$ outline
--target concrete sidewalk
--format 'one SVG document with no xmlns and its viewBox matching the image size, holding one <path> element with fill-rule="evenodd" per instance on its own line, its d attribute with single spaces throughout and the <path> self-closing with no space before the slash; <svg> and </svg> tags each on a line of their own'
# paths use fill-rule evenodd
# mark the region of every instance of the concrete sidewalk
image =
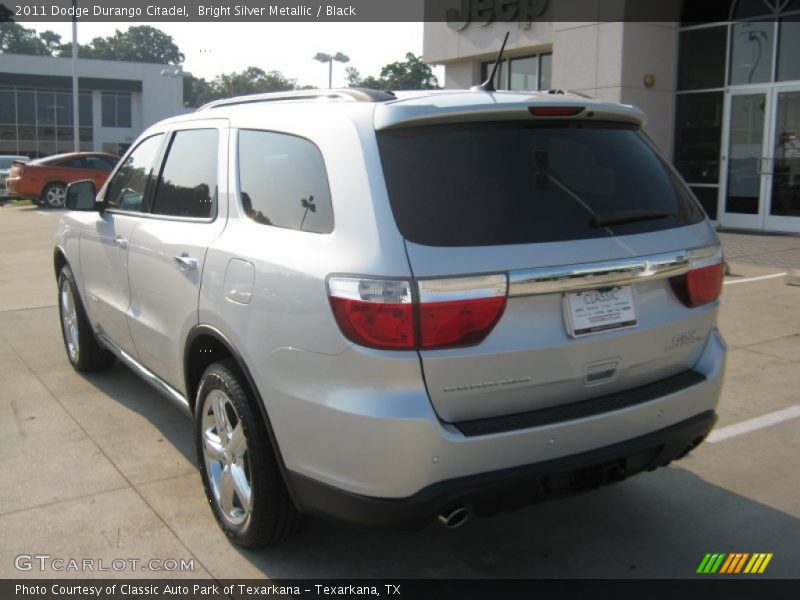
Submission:
<svg viewBox="0 0 800 600">
<path fill-rule="evenodd" d="M 740 263 L 770 267 L 783 270 L 790 269 L 800 269 L 800 235 L 784 234 L 757 234 L 734 232 L 718 232 L 723 245 L 727 262 L 735 264 Z"/>
</svg>

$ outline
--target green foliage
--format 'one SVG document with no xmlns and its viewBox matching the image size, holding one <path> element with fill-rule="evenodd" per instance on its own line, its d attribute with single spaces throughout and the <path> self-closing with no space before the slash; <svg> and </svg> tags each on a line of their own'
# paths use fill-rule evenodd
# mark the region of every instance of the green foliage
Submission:
<svg viewBox="0 0 800 600">
<path fill-rule="evenodd" d="M 252 66 L 242 71 L 218 75 L 214 80 L 208 81 L 202 78 L 191 77 L 186 79 L 184 86 L 184 99 L 188 106 L 198 106 L 210 101 L 217 99 L 241 95 L 289 90 L 296 89 L 296 80 L 287 78 L 279 71 L 265 71 L 260 68 Z"/>
<path fill-rule="evenodd" d="M 184 56 L 169 35 L 153 27 L 144 25 L 131 27 L 125 31 L 116 30 L 113 36 L 95 38 L 88 44 L 79 45 L 78 57 L 109 60 L 130 61 L 164 64 L 179 64 L 184 60 Z M 0 22 L 0 52 L 7 53 L 65 57 L 71 56 L 72 48 L 70 43 L 62 43 L 61 36 L 51 31 L 44 31 L 38 34 L 32 29 L 27 29 L 16 23 L 10 22 Z"/>
<path fill-rule="evenodd" d="M 423 62 L 421 58 L 409 52 L 405 61 L 398 61 L 385 65 L 381 70 L 380 77 L 369 76 L 362 78 L 358 70 L 352 66 L 345 69 L 347 82 L 350 87 L 362 87 L 374 89 L 393 90 L 439 89 L 438 80 L 433 74 L 432 68 Z"/>
<path fill-rule="evenodd" d="M 125 31 L 116 30 L 113 36 L 94 38 L 90 44 L 79 46 L 79 57 L 109 60 L 128 61 L 164 64 L 180 64 L 185 58 L 170 35 L 150 26 L 143 25 L 130 27 Z M 68 44 L 64 44 L 56 56 L 71 56 L 71 46 Z"/>
<path fill-rule="evenodd" d="M 4 53 L 27 54 L 45 56 L 53 55 L 45 42 L 36 33 L 34 29 L 27 29 L 17 23 L 11 22 L 0 22 L 0 52 Z"/>
</svg>

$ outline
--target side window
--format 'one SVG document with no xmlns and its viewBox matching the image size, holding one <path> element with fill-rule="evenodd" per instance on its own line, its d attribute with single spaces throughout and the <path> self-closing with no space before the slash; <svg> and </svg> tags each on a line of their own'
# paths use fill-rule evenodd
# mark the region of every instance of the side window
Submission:
<svg viewBox="0 0 800 600">
<path fill-rule="evenodd" d="M 113 169 L 113 165 L 111 161 L 105 157 L 97 156 L 85 156 L 83 159 L 84 163 L 83 167 L 89 169 L 105 171 L 109 171 Z"/>
<path fill-rule="evenodd" d="M 295 136 L 262 131 L 240 130 L 238 138 L 239 175 L 242 205 L 246 214 L 255 222 L 279 227 L 318 233 L 330 233 L 333 229 L 333 214 L 326 170 L 321 152 L 311 141 Z"/>
<path fill-rule="evenodd" d="M 108 207 L 129 211 L 142 211 L 145 192 L 163 140 L 163 133 L 148 138 L 139 144 L 135 150 L 130 154 L 108 185 L 106 196 Z"/>
<path fill-rule="evenodd" d="M 152 213 L 166 215 L 199 218 L 213 217 L 217 188 L 218 131 L 214 128 L 177 131 L 173 136 L 158 183 Z"/>
<path fill-rule="evenodd" d="M 74 168 L 87 168 L 84 166 L 82 157 L 75 157 L 70 159 L 64 160 L 55 165 L 61 167 Z"/>
</svg>

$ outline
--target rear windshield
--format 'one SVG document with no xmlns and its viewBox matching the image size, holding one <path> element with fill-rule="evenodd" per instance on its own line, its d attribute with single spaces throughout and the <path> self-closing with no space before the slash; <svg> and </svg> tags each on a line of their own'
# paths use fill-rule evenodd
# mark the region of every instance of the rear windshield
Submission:
<svg viewBox="0 0 800 600">
<path fill-rule="evenodd" d="M 562 241 L 637 234 L 684 226 L 701 221 L 705 215 L 687 188 L 665 165 L 636 126 L 601 123 L 557 123 L 537 124 L 506 122 L 417 127 L 378 132 L 378 143 L 392 209 L 400 231 L 408 241 L 430 246 L 482 246 Z"/>
</svg>

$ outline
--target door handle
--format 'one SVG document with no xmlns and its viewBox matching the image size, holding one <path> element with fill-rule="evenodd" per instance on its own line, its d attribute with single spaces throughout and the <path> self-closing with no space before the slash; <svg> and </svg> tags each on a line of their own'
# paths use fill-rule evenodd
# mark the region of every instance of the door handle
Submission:
<svg viewBox="0 0 800 600">
<path fill-rule="evenodd" d="M 127 240 L 119 236 L 114 239 L 114 244 L 117 248 L 125 250 L 128 249 L 129 244 L 128 240 Z"/>
<path fill-rule="evenodd" d="M 181 270 L 195 270 L 198 265 L 197 259 L 189 256 L 188 254 L 184 252 L 179 255 L 175 256 L 174 259 L 178 266 Z"/>
</svg>

